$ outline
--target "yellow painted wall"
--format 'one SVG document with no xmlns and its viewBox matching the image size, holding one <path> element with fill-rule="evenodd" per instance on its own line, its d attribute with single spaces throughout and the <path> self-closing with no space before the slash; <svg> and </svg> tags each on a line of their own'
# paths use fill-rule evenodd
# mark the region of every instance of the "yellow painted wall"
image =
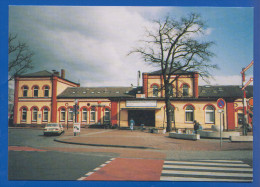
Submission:
<svg viewBox="0 0 260 187">
<path fill-rule="evenodd" d="M 42 122 L 43 116 L 43 112 L 41 110 L 42 107 L 45 106 L 49 107 L 51 110 L 51 103 L 50 101 L 48 102 L 18 102 L 18 124 L 22 123 L 31 124 L 32 122 L 32 113 L 30 109 L 32 108 L 30 107 L 37 106 L 39 108 L 38 115 L 41 114 L 41 118 L 37 117 L 37 122 L 33 122 L 33 123 L 42 124 L 47 122 Z M 21 121 L 21 117 L 22 111 L 20 111 L 20 109 L 22 106 L 26 106 L 28 108 L 27 115 L 27 120 L 25 121 Z M 48 122 L 50 122 L 51 116 L 51 111 L 48 111 Z"/>
<path fill-rule="evenodd" d="M 68 82 L 61 79 L 58 79 L 57 84 L 57 95 L 58 95 L 63 92 L 66 88 L 71 87 L 76 87 L 76 85 Z"/>
<path fill-rule="evenodd" d="M 181 97 L 183 92 L 182 91 L 181 85 L 184 83 L 188 84 L 190 86 L 189 91 L 189 97 L 192 97 L 193 95 L 193 79 L 190 75 L 190 77 L 185 76 L 183 77 L 179 77 L 178 80 L 178 89 L 181 94 L 179 94 L 179 97 Z M 157 85 L 158 83 L 159 87 L 160 90 L 161 82 L 160 76 L 148 76 L 148 97 L 153 97 L 153 88 L 151 88 L 151 85 L 156 83 Z M 176 85 L 176 81 L 174 81 L 173 84 L 174 86 L 173 91 L 173 95 L 176 96 L 176 92 L 177 88 Z M 161 91 L 158 92 L 158 97 L 161 97 Z M 173 77 L 169 80 L 172 81 L 174 80 L 174 77 Z M 162 86 L 164 86 L 164 82 L 162 80 Z M 163 98 L 164 96 L 165 90 L 163 90 Z"/>
<path fill-rule="evenodd" d="M 27 97 L 33 97 L 33 91 L 32 86 L 37 85 L 39 86 L 38 95 L 38 97 L 44 97 L 44 89 L 41 88 L 45 85 L 48 85 L 50 89 L 49 90 L 49 97 L 51 97 L 52 93 L 52 91 L 51 93 L 52 87 L 51 80 L 49 78 L 39 79 L 34 78 L 32 82 L 31 80 L 33 79 L 20 79 L 19 84 L 18 98 L 19 97 L 23 97 L 23 91 L 22 87 L 23 85 L 27 85 L 28 87 L 28 93 Z"/>
</svg>

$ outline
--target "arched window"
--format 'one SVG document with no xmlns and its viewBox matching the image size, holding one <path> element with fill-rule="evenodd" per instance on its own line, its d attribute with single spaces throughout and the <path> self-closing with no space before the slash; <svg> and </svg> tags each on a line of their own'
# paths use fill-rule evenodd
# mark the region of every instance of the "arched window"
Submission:
<svg viewBox="0 0 260 187">
<path fill-rule="evenodd" d="M 44 108 L 43 113 L 43 121 L 48 121 L 48 108 Z"/>
<path fill-rule="evenodd" d="M 38 93 L 39 87 L 37 86 L 36 85 L 33 89 L 33 95 L 34 97 L 38 97 Z"/>
<path fill-rule="evenodd" d="M 35 121 L 33 122 L 37 121 L 38 110 L 35 106 L 32 111 L 32 121 Z"/>
<path fill-rule="evenodd" d="M 205 119 L 206 121 L 204 122 L 209 123 L 215 123 L 215 111 L 214 107 L 209 105 L 209 106 L 206 107 L 205 112 Z"/>
<path fill-rule="evenodd" d="M 22 121 L 26 121 L 27 119 L 27 110 L 28 109 L 24 108 L 22 110 Z"/>
<path fill-rule="evenodd" d="M 95 118 L 96 114 L 95 108 L 91 108 L 90 115 L 90 120 L 91 122 L 95 122 L 95 121 L 96 116 Z"/>
<path fill-rule="evenodd" d="M 153 90 L 153 97 L 158 97 L 158 86 L 156 85 L 154 85 L 152 86 Z"/>
<path fill-rule="evenodd" d="M 189 86 L 185 84 L 184 83 L 182 90 L 183 88 L 183 96 L 188 96 L 189 94 Z"/>
<path fill-rule="evenodd" d="M 83 108 L 82 113 L 82 121 L 87 121 L 87 109 L 85 108 Z"/>
<path fill-rule="evenodd" d="M 105 110 L 104 117 L 104 121 L 110 121 L 110 111 L 107 107 Z"/>
<path fill-rule="evenodd" d="M 44 88 L 44 97 L 49 97 L 49 88 L 50 87 L 46 86 Z"/>
<path fill-rule="evenodd" d="M 65 121 L 65 115 L 66 111 L 65 108 L 62 108 L 60 111 L 60 121 Z"/>
<path fill-rule="evenodd" d="M 68 115 L 68 121 L 73 121 L 73 108 L 69 108 Z"/>
<path fill-rule="evenodd" d="M 193 106 L 189 105 L 185 108 L 185 122 L 193 122 L 194 120 L 194 110 Z"/>
<path fill-rule="evenodd" d="M 28 88 L 29 87 L 25 86 L 23 88 L 23 97 L 27 97 L 28 95 Z"/>
</svg>

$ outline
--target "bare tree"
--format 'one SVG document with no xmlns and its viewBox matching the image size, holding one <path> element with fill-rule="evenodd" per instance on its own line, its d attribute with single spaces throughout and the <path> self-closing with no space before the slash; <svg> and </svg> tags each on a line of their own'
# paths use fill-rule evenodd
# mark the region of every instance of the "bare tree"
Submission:
<svg viewBox="0 0 260 187">
<path fill-rule="evenodd" d="M 198 73 L 202 77 L 208 77 L 210 74 L 209 69 L 213 68 L 217 68 L 217 66 L 210 63 L 210 58 L 215 55 L 209 49 L 213 44 L 213 42 L 207 42 L 202 40 L 202 37 L 205 33 L 206 27 L 200 16 L 196 13 L 192 13 L 178 20 L 168 17 L 163 20 L 154 21 L 155 26 L 148 30 L 146 30 L 148 35 L 146 40 L 142 40 L 143 43 L 141 47 L 136 48 L 128 54 L 136 53 L 140 54 L 144 61 L 154 65 L 158 65 L 162 72 L 164 85 L 161 89 L 165 89 L 166 118 L 167 116 L 167 132 L 172 131 L 170 116 L 171 118 L 170 110 L 171 106 L 170 101 L 173 92 L 172 89 L 172 83 L 178 79 L 180 75 L 178 72 L 186 72 L 193 71 Z M 177 75 L 172 79 L 172 75 Z"/>
<path fill-rule="evenodd" d="M 8 43 L 8 50 L 9 62 L 8 69 L 9 77 L 8 81 L 12 80 L 15 76 L 23 73 L 27 70 L 32 68 L 33 67 L 32 63 L 32 59 L 31 59 L 34 54 L 29 48 L 27 44 L 23 42 L 17 41 L 17 35 L 15 35 L 9 34 Z"/>
</svg>

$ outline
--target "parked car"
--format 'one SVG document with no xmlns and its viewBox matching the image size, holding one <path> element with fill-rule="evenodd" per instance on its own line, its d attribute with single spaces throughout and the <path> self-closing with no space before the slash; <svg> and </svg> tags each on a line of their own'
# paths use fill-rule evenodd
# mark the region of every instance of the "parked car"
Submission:
<svg viewBox="0 0 260 187">
<path fill-rule="evenodd" d="M 46 125 L 43 132 L 45 136 L 46 135 L 59 135 L 63 133 L 64 131 L 64 129 L 62 125 L 57 123 L 50 123 Z"/>
</svg>

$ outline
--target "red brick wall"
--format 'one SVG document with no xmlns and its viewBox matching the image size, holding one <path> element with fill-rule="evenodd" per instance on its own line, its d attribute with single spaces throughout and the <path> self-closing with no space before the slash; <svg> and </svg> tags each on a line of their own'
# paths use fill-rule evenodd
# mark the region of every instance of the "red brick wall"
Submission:
<svg viewBox="0 0 260 187">
<path fill-rule="evenodd" d="M 56 123 L 57 121 L 57 77 L 53 77 L 52 82 L 52 98 L 51 113 L 51 122 L 52 122 Z"/>
<path fill-rule="evenodd" d="M 117 107 L 118 103 L 117 101 L 112 101 L 111 104 L 111 124 L 114 125 L 118 123 L 117 116 L 118 110 L 117 112 L 118 105 Z"/>
<path fill-rule="evenodd" d="M 143 79 L 143 94 L 145 94 L 145 97 L 148 97 L 148 77 L 147 73 L 143 73 L 142 75 Z"/>
<path fill-rule="evenodd" d="M 228 130 L 235 130 L 235 115 L 234 102 L 228 102 L 226 103 L 227 105 L 227 126 Z"/>
</svg>

